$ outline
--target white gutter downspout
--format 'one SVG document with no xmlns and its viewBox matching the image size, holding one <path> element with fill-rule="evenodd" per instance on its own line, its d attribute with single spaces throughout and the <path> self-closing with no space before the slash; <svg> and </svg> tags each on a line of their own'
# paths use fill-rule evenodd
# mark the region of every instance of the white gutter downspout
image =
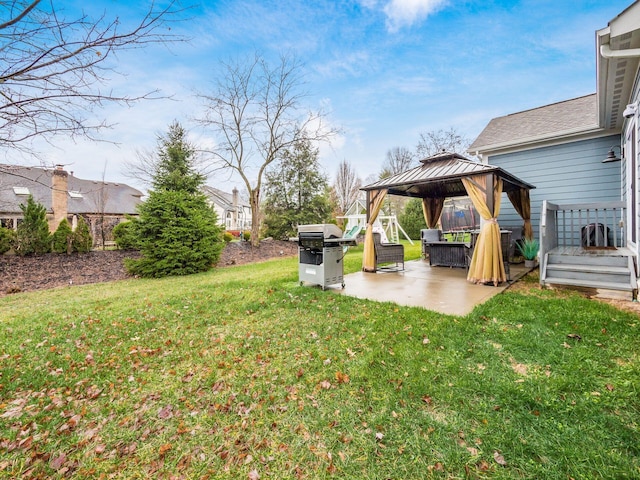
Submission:
<svg viewBox="0 0 640 480">
<path fill-rule="evenodd" d="M 600 46 L 600 54 L 605 58 L 625 58 L 640 57 L 640 48 L 619 50 L 612 50 L 608 44 L 604 44 Z"/>
</svg>

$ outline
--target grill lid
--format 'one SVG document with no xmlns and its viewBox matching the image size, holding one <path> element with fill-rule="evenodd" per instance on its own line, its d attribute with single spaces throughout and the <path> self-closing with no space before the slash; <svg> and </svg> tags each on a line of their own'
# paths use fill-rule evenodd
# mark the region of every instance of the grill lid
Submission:
<svg viewBox="0 0 640 480">
<path fill-rule="evenodd" d="M 299 237 L 305 236 L 310 233 L 321 234 L 322 238 L 328 239 L 331 238 L 342 238 L 343 234 L 342 230 L 338 226 L 334 224 L 310 224 L 308 225 L 298 225 L 298 231 Z"/>
</svg>

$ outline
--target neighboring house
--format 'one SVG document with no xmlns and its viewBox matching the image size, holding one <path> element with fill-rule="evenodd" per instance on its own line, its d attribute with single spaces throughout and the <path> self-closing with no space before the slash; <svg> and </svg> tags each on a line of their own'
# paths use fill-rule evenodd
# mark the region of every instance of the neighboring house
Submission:
<svg viewBox="0 0 640 480">
<path fill-rule="evenodd" d="M 240 199 L 238 189 L 234 188 L 231 194 L 222 191 L 212 187 L 206 186 L 202 188 L 209 201 L 210 205 L 216 212 L 221 225 L 227 230 L 234 230 L 241 231 L 251 229 L 251 208 L 248 203 Z"/>
<path fill-rule="evenodd" d="M 539 231 L 540 249 L 540 276 L 542 284 L 565 284 L 637 291 L 637 275 L 640 201 L 638 160 L 640 81 L 638 70 L 640 55 L 640 2 L 635 2 L 596 33 L 597 82 L 595 94 L 585 96 L 493 119 L 470 146 L 468 151 L 487 163 L 503 168 L 537 187 L 531 193 L 532 225 Z M 510 226 L 516 225 L 519 217 L 506 201 L 498 223 Z"/>
<path fill-rule="evenodd" d="M 113 227 L 125 219 L 127 215 L 137 215 L 136 207 L 141 202 L 142 192 L 124 184 L 79 179 L 59 166 L 54 169 L 8 165 L 0 165 L 0 224 L 5 227 L 16 229 L 23 217 L 20 205 L 26 203 L 30 194 L 35 200 L 46 208 L 50 231 L 55 231 L 61 220 L 66 218 L 74 229 L 77 224 L 78 217 L 82 216 L 89 224 L 95 245 L 101 245 L 103 236 L 106 243 L 113 240 L 112 233 Z"/>
</svg>

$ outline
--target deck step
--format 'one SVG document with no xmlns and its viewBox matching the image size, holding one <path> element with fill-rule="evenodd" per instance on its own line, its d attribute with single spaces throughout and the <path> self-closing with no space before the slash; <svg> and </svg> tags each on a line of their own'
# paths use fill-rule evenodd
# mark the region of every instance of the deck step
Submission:
<svg viewBox="0 0 640 480">
<path fill-rule="evenodd" d="M 566 255 L 553 253 L 549 253 L 549 264 L 584 265 L 628 268 L 628 256 L 620 255 L 600 256 L 602 255 L 586 255 L 582 256 L 574 255 Z"/>
<path fill-rule="evenodd" d="M 633 263 L 629 254 L 623 250 L 613 252 L 609 251 L 604 254 L 585 251 L 578 255 L 554 250 L 547 255 L 547 261 L 541 274 L 541 284 L 550 284 L 585 287 L 612 290 L 633 291 L 637 290 L 637 280 Z"/>
<path fill-rule="evenodd" d="M 547 277 L 544 284 L 573 286 L 594 288 L 601 289 L 614 290 L 633 291 L 637 287 L 628 283 L 623 284 L 618 282 L 612 283 L 592 280 L 578 279 L 570 279 L 554 277 Z"/>
<path fill-rule="evenodd" d="M 629 275 L 631 271 L 626 267 L 616 267 L 595 265 L 573 264 L 567 264 L 549 263 L 547 267 L 548 270 L 567 271 L 571 271 L 588 273 L 607 274 L 620 274 Z"/>
<path fill-rule="evenodd" d="M 629 268 L 568 264 L 551 264 L 547 265 L 546 275 L 549 277 L 577 280 L 597 281 L 605 283 L 610 283 L 631 284 L 631 273 Z"/>
</svg>

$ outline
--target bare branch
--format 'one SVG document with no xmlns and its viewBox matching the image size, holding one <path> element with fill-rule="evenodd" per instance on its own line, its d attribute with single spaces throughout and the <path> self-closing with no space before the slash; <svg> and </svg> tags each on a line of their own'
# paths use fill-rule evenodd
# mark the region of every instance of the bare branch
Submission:
<svg viewBox="0 0 640 480">
<path fill-rule="evenodd" d="M 205 102 L 205 114 L 197 121 L 214 134 L 217 141 L 217 148 L 209 153 L 216 167 L 235 171 L 246 185 L 252 210 L 252 242 L 257 246 L 260 224 L 260 193 L 265 170 L 285 151 L 293 148 L 295 144 L 303 140 L 314 142 L 327 141 L 338 132 L 323 124 L 323 113 L 306 112 L 302 104 L 305 94 L 301 91 L 302 81 L 302 65 L 292 57 L 282 56 L 277 66 L 272 69 L 262 57 L 256 55 L 247 63 L 237 62 L 222 65 L 224 74 L 217 82 L 215 93 L 208 95 L 198 95 Z"/>
<path fill-rule="evenodd" d="M 103 121 L 91 122 L 87 120 L 88 114 L 110 102 L 128 105 L 143 99 L 155 98 L 158 92 L 154 91 L 135 96 L 118 95 L 102 89 L 108 80 L 107 72 L 117 73 L 110 59 L 119 51 L 141 47 L 147 44 L 181 41 L 185 39 L 172 33 L 168 25 L 181 11 L 172 2 L 165 8 L 157 9 L 152 3 L 143 18 L 130 29 L 122 30 L 120 19 L 107 20 L 105 14 L 94 20 L 85 15 L 68 21 L 55 9 L 53 1 L 35 0 L 13 0 L 0 3 L 0 16 L 10 19 L 0 24 L 0 54 L 3 61 L 0 65 L 0 147 L 29 150 L 25 142 L 36 137 L 41 137 L 48 141 L 56 135 L 78 136 L 94 139 L 93 135 L 108 125 Z"/>
<path fill-rule="evenodd" d="M 427 158 L 443 151 L 454 153 L 464 154 L 470 144 L 470 140 L 459 133 L 454 127 L 450 127 L 447 131 L 442 129 L 435 131 L 431 131 L 420 134 L 420 139 L 416 148 L 416 153 L 420 159 Z"/>
<path fill-rule="evenodd" d="M 349 207 L 355 202 L 359 195 L 359 190 L 362 185 L 362 181 L 357 175 L 356 171 L 347 160 L 343 160 L 339 165 L 335 180 L 333 186 L 333 192 L 339 215 L 344 215 Z"/>
</svg>

